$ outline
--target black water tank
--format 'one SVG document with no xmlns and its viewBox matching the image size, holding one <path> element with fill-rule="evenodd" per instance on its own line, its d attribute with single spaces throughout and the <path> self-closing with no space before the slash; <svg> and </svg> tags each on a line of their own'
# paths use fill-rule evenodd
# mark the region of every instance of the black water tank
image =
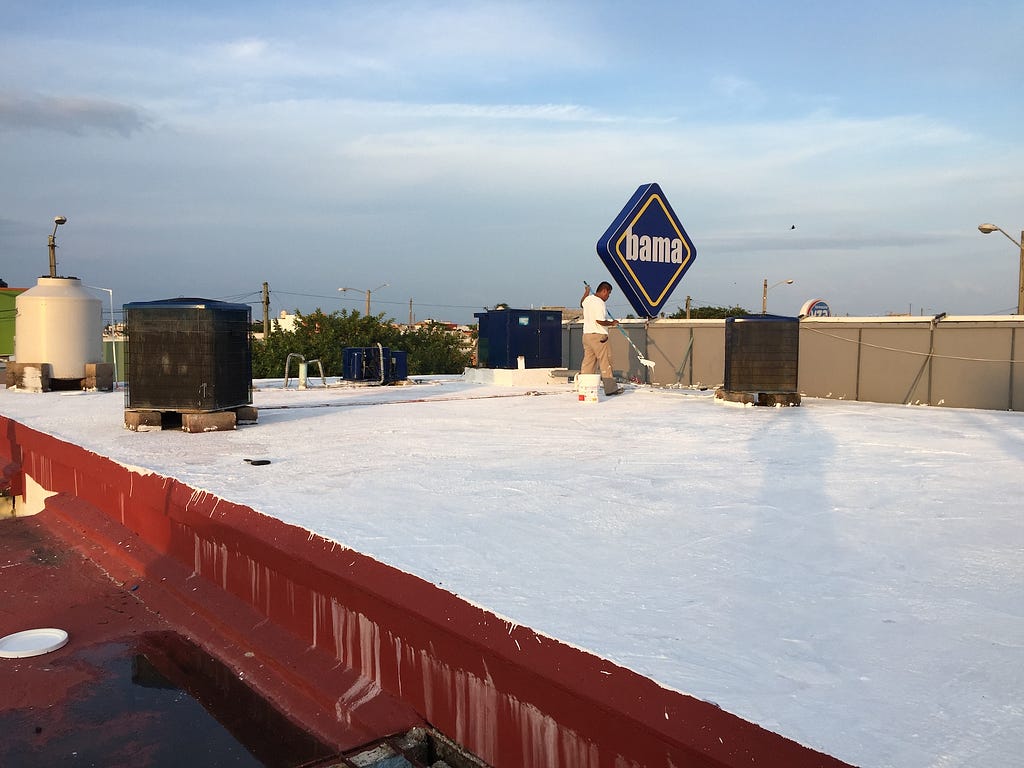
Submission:
<svg viewBox="0 0 1024 768">
<path fill-rule="evenodd" d="M 251 308 L 245 304 L 236 304 L 198 298 L 178 298 L 147 302 L 135 302 L 124 305 L 127 342 L 128 387 L 126 393 L 126 408 L 134 410 L 176 411 L 187 413 L 226 410 L 251 404 L 252 363 L 250 346 Z"/>
<path fill-rule="evenodd" d="M 725 326 L 725 369 L 723 390 L 731 392 L 762 392 L 789 393 L 797 391 L 799 339 L 799 318 L 769 315 L 751 315 L 727 318 Z"/>
</svg>

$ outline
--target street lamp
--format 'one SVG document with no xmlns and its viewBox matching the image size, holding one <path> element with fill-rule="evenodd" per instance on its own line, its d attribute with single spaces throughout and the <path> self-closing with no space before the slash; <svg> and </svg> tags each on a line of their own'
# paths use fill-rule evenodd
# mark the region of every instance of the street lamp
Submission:
<svg viewBox="0 0 1024 768">
<path fill-rule="evenodd" d="M 784 284 L 790 285 L 794 283 L 794 279 L 787 279 L 778 282 L 769 287 L 767 278 L 765 278 L 763 282 L 762 309 L 762 315 L 767 314 L 767 300 L 768 292 L 775 287 Z"/>
<path fill-rule="evenodd" d="M 370 300 L 372 291 L 375 291 L 390 285 L 386 282 L 372 289 L 360 289 L 345 287 L 338 288 L 337 290 L 341 292 L 346 292 L 352 290 L 354 291 L 365 292 L 365 315 L 370 316 Z"/>
<path fill-rule="evenodd" d="M 1012 242 L 1020 249 L 1019 277 L 1018 296 L 1017 315 L 1024 315 L 1024 231 L 1022 231 L 1020 241 L 1015 240 L 1001 228 L 991 223 L 986 223 L 978 226 L 979 231 L 986 235 L 996 231 L 1000 232 Z"/>
<path fill-rule="evenodd" d="M 54 227 L 53 232 L 49 237 L 49 258 L 50 278 L 56 278 L 56 258 L 55 251 L 56 247 L 55 240 L 56 231 L 59 226 L 65 224 L 68 219 L 64 216 L 56 216 L 54 219 Z"/>
<path fill-rule="evenodd" d="M 114 386 L 116 390 L 118 379 L 117 356 L 117 352 L 114 311 L 114 306 L 113 293 L 112 289 L 93 286 L 86 286 L 92 289 L 106 292 L 109 294 L 110 302 L 110 313 L 111 345 L 113 363 L 114 381 Z"/>
</svg>

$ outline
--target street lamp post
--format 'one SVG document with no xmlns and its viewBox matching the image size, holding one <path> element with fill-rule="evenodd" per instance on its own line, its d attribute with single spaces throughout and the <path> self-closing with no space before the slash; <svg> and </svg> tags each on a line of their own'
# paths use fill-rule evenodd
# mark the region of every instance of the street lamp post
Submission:
<svg viewBox="0 0 1024 768">
<path fill-rule="evenodd" d="M 343 287 L 336 289 L 341 292 L 346 292 L 351 290 L 365 293 L 365 314 L 368 318 L 370 314 L 370 301 L 372 292 L 388 286 L 390 285 L 386 282 L 372 289 L 357 289 L 349 287 Z"/>
<path fill-rule="evenodd" d="M 1021 237 L 1020 241 L 1015 240 L 1006 232 L 1002 228 L 990 223 L 986 223 L 978 226 L 979 231 L 986 235 L 996 231 L 1000 232 L 1018 247 L 1020 251 L 1018 288 L 1018 294 L 1017 315 L 1024 315 L 1024 231 L 1021 232 Z"/>
<path fill-rule="evenodd" d="M 767 315 L 767 300 L 768 292 L 775 287 L 784 284 L 793 284 L 795 280 L 791 279 L 782 280 L 769 287 L 767 278 L 765 278 L 763 282 L 762 307 L 762 315 Z"/>
<path fill-rule="evenodd" d="M 56 256 L 55 252 L 56 248 L 55 237 L 57 228 L 67 222 L 66 216 L 56 216 L 54 219 L 54 226 L 53 233 L 48 237 L 49 257 L 49 268 L 50 272 L 49 277 L 54 278 L 57 276 L 56 271 Z"/>
</svg>

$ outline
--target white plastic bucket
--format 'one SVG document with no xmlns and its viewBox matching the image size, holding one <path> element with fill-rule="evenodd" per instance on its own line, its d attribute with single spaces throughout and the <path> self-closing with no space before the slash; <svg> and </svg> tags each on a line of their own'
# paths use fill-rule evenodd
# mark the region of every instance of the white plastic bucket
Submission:
<svg viewBox="0 0 1024 768">
<path fill-rule="evenodd" d="M 600 401 L 603 391 L 601 376 L 598 374 L 579 374 L 576 378 L 576 385 L 579 402 L 590 403 L 596 403 Z"/>
</svg>

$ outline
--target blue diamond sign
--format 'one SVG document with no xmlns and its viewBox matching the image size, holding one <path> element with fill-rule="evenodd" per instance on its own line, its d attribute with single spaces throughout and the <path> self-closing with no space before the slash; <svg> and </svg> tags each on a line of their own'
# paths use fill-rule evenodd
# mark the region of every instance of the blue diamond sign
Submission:
<svg viewBox="0 0 1024 768">
<path fill-rule="evenodd" d="M 640 186 L 597 244 L 598 255 L 639 316 L 655 318 L 684 274 L 696 259 L 696 250 L 658 184 L 652 183 Z"/>
</svg>

